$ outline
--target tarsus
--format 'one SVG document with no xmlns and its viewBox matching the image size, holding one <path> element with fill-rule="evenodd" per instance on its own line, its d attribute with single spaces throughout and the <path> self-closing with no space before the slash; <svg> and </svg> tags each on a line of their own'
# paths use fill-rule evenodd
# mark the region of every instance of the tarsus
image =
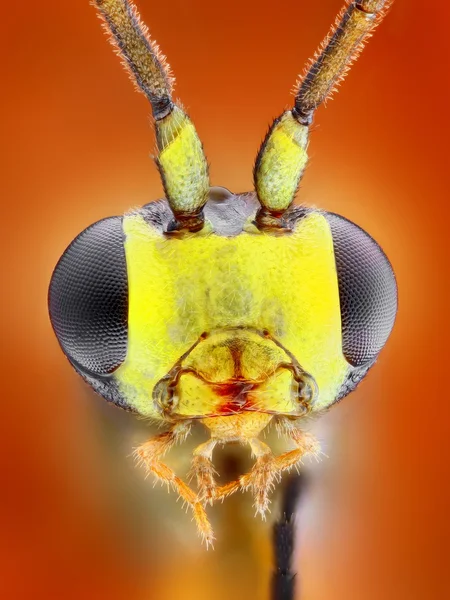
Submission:
<svg viewBox="0 0 450 600">
<path fill-rule="evenodd" d="M 271 600 L 294 600 L 296 587 L 298 586 L 298 577 L 293 566 L 293 558 L 295 547 L 295 537 L 296 521 L 295 517 L 300 498 L 304 491 L 306 483 L 304 474 L 291 476 L 287 481 L 284 490 L 281 512 L 281 518 L 275 523 L 273 531 L 273 538 L 274 560 L 275 566 L 272 578 L 272 585 Z"/>
</svg>

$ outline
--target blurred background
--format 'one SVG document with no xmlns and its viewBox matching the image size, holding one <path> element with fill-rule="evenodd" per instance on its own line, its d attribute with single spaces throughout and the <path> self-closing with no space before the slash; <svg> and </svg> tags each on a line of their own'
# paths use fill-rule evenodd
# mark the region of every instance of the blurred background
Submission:
<svg viewBox="0 0 450 600">
<path fill-rule="evenodd" d="M 146 100 L 135 92 L 106 41 L 89 1 L 21 0 L 2 9 L 2 233 L 2 381 L 0 597 L 9 600 L 62 598 L 82 600 L 267 599 L 270 568 L 270 525 L 253 518 L 250 500 L 239 494 L 210 512 L 219 538 L 213 553 L 200 545 L 190 515 L 184 515 L 174 495 L 146 480 L 130 455 L 133 447 L 154 433 L 143 423 L 96 398 L 74 373 L 59 348 L 48 321 L 46 303 L 47 286 L 56 261 L 73 237 L 94 221 L 162 196 L 161 182 L 149 156 L 155 147 Z M 297 200 L 340 213 L 361 225 L 377 239 L 394 264 L 400 290 L 400 311 L 392 337 L 364 384 L 314 426 L 329 457 L 320 464 L 307 465 L 311 483 L 300 514 L 299 549 L 295 564 L 301 574 L 303 600 L 361 599 L 410 600 L 449 597 L 449 395 L 447 390 L 448 280 L 449 76 L 448 3 L 398 0 L 333 101 L 318 111 L 310 146 L 311 160 Z M 292 103 L 291 88 L 339 10 L 343 0 L 301 1 L 230 0 L 221 4 L 203 0 L 173 0 L 170 4 L 139 0 L 139 9 L 178 77 L 176 91 L 195 122 L 210 161 L 213 185 L 224 185 L 237 192 L 252 188 L 252 168 L 256 152 L 270 122 Z M 217 458 L 231 470 L 250 457 L 232 448 Z M 193 441 L 171 456 L 169 463 L 184 471 Z"/>
</svg>

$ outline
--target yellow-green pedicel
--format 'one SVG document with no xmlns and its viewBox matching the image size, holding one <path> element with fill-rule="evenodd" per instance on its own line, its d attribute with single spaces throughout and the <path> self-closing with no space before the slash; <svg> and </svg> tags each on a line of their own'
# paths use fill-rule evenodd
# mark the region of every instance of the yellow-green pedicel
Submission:
<svg viewBox="0 0 450 600">
<path fill-rule="evenodd" d="M 157 161 L 162 175 L 167 196 L 171 202 L 171 207 L 175 215 L 187 213 L 197 213 L 205 204 L 209 188 L 208 169 L 201 142 L 189 117 L 178 107 L 174 106 L 172 112 L 163 119 L 156 123 L 157 141 L 160 154 Z"/>
<path fill-rule="evenodd" d="M 229 238 L 217 236 L 206 226 L 203 233 L 178 239 L 164 237 L 136 213 L 124 217 L 125 244 L 129 289 L 128 353 L 125 361 L 114 374 L 122 392 L 131 406 L 142 415 L 158 418 L 159 414 L 152 396 L 155 385 L 198 340 L 203 333 L 226 330 L 229 337 L 240 338 L 247 351 L 241 360 L 250 370 L 255 362 L 248 350 L 253 344 L 254 352 L 273 359 L 274 365 L 281 360 L 283 351 L 269 339 L 265 340 L 250 331 L 266 331 L 296 358 L 302 367 L 315 378 L 320 392 L 313 408 L 320 409 L 332 403 L 349 367 L 342 354 L 339 294 L 331 232 L 325 219 L 318 211 L 300 219 L 292 234 L 279 237 L 261 233 L 250 224 L 239 236 Z M 258 410 L 288 414 L 294 411 L 289 395 L 284 393 L 288 384 L 285 372 L 278 372 L 256 403 Z M 184 406 L 182 401 L 176 412 L 187 416 L 212 414 L 219 401 L 211 391 L 192 396 L 192 379 L 184 375 L 180 381 L 180 395 L 191 398 Z M 211 340 L 217 339 L 217 351 L 220 355 L 220 334 L 215 338 L 199 342 L 196 351 L 201 354 L 201 344 L 209 344 L 213 354 L 215 345 Z M 222 360 L 223 379 L 231 376 L 227 361 Z M 252 377 L 262 379 L 265 373 L 261 372 Z M 216 380 L 221 380 L 222 374 L 216 372 Z"/>
<path fill-rule="evenodd" d="M 307 163 L 308 127 L 300 124 L 294 117 L 291 111 L 286 111 L 274 124 L 263 145 L 257 159 L 257 166 L 255 170 L 255 185 L 259 200 L 264 208 L 274 212 L 283 211 L 289 207 L 293 200 L 302 174 Z"/>
</svg>

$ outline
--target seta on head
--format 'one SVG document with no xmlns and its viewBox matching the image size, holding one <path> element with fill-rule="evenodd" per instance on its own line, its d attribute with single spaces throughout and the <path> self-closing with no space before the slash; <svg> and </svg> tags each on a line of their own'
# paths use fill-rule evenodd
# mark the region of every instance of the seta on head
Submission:
<svg viewBox="0 0 450 600">
<path fill-rule="evenodd" d="M 86 228 L 67 248 L 55 269 L 49 289 L 49 314 L 59 343 L 75 370 L 103 397 L 121 407 L 172 424 L 170 431 L 160 437 L 160 454 L 187 435 L 188 424 L 196 418 L 212 432 L 209 444 L 196 454 L 199 496 L 169 479 L 193 509 L 200 530 L 208 542 L 213 538 L 200 504 L 221 497 L 212 484 L 214 470 L 207 470 L 215 442 L 248 441 L 257 460 L 255 467 L 265 470 L 259 490 L 250 475 L 242 477 L 238 486 L 253 487 L 261 515 L 268 507 L 267 493 L 277 472 L 291 467 L 315 445 L 301 440 L 292 423 L 310 413 L 320 413 L 348 394 L 367 373 L 391 334 L 397 308 L 397 290 L 393 269 L 382 250 L 369 234 L 343 216 L 293 204 L 306 165 L 309 130 L 316 108 L 332 94 L 392 3 L 388 0 L 364 0 L 346 3 L 331 30 L 297 84 L 294 106 L 274 120 L 258 152 L 254 168 L 254 191 L 236 195 L 223 188 L 211 187 L 204 150 L 192 121 L 172 96 L 174 81 L 166 60 L 141 21 L 133 3 L 127 0 L 97 0 L 93 1 L 115 48 L 136 86 L 149 100 L 153 114 L 158 152 L 157 163 L 166 197 L 120 217 L 108 217 Z M 273 419 L 298 446 L 297 455 L 273 462 L 273 471 L 267 468 L 268 449 L 256 436 Z M 166 471 L 158 467 L 148 447 L 139 456 L 160 479 Z M 221 496 L 238 489 L 231 486 Z"/>
</svg>

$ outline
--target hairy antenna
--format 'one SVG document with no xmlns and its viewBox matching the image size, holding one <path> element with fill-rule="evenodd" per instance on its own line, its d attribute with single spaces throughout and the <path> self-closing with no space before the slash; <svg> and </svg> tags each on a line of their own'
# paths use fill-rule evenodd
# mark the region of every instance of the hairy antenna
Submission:
<svg viewBox="0 0 450 600">
<path fill-rule="evenodd" d="M 174 80 L 165 56 L 161 52 L 158 46 L 150 37 L 148 29 L 141 20 L 136 8 L 131 2 L 112 0 L 95 0 L 91 3 L 97 7 L 105 29 L 116 52 L 122 59 L 122 63 L 128 71 L 138 90 L 144 93 L 150 101 L 155 119 L 160 119 L 167 115 L 172 109 L 172 101 L 171 96 Z"/>
<path fill-rule="evenodd" d="M 309 130 L 314 110 L 331 95 L 346 74 L 352 62 L 358 57 L 366 42 L 389 9 L 394 0 L 363 0 L 348 2 L 340 12 L 335 23 L 314 57 L 308 64 L 304 75 L 298 83 L 294 108 L 286 112 L 273 123 L 258 153 L 254 171 L 255 188 L 262 207 L 257 216 L 256 223 L 260 229 L 283 229 L 281 218 L 294 199 L 307 162 L 307 150 Z"/>
<path fill-rule="evenodd" d="M 160 51 L 155 42 L 151 40 L 147 27 L 143 24 L 134 3 L 128 0 L 93 0 L 92 4 L 97 8 L 112 43 L 138 89 L 143 92 L 150 101 L 155 122 L 157 144 L 159 152 L 157 163 L 167 198 L 175 218 L 169 229 L 174 232 L 182 230 L 193 232 L 200 230 L 204 225 L 203 208 L 206 201 L 209 188 L 208 167 L 201 142 L 191 121 L 182 108 L 172 101 L 172 89 L 174 81 L 165 57 Z"/>
<path fill-rule="evenodd" d="M 363 0 L 359 2 L 351 2 L 341 10 L 331 30 L 320 46 L 319 50 L 309 62 L 303 76 L 297 84 L 298 88 L 296 96 L 294 113 L 301 122 L 307 124 L 311 122 L 313 112 L 324 101 L 331 96 L 347 73 L 353 61 L 357 59 L 364 47 L 365 42 L 370 38 L 375 28 L 381 21 L 392 4 L 393 0 Z"/>
</svg>

